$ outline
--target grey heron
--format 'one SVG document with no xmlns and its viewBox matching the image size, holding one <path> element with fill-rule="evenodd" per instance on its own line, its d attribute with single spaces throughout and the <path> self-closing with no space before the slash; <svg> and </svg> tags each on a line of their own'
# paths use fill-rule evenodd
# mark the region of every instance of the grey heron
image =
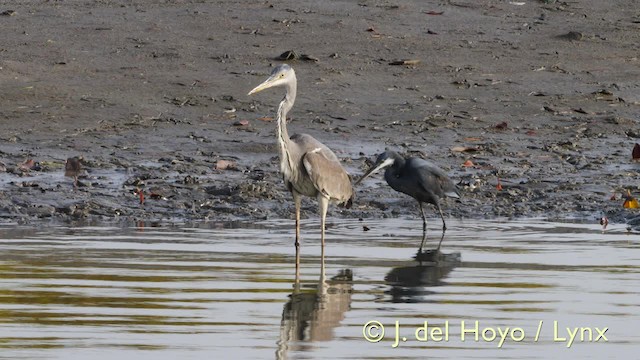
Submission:
<svg viewBox="0 0 640 360">
<path fill-rule="evenodd" d="M 336 155 L 326 146 L 308 134 L 295 134 L 289 137 L 286 122 L 286 116 L 293 106 L 296 98 L 297 81 L 294 69 L 285 63 L 274 68 L 269 77 L 262 83 L 250 91 L 248 95 L 254 94 L 263 90 L 274 87 L 284 87 L 286 92 L 284 98 L 280 103 L 277 112 L 277 140 L 280 158 L 280 169 L 287 189 L 292 193 L 295 206 L 295 217 L 296 235 L 295 239 L 296 257 L 296 274 L 299 274 L 300 224 L 300 210 L 302 196 L 315 197 L 318 201 L 321 220 L 321 231 L 322 253 L 324 255 L 326 213 L 330 202 L 351 206 L 353 194 L 351 179 L 349 175 L 342 166 Z"/>
<path fill-rule="evenodd" d="M 432 204 L 436 207 L 441 217 L 443 225 L 443 235 L 436 250 L 439 251 L 446 229 L 446 225 L 442 211 L 439 204 L 439 200 L 444 197 L 460 198 L 460 196 L 456 187 L 443 170 L 431 162 L 417 157 L 413 157 L 405 158 L 393 151 L 387 150 L 379 155 L 375 163 L 361 178 L 356 181 L 355 185 L 357 185 L 367 177 L 381 169 L 386 168 L 384 176 L 387 183 L 395 190 L 413 197 L 419 204 L 421 214 L 423 222 L 423 237 L 419 252 L 421 254 L 426 238 L 426 230 L 427 228 L 426 219 L 423 207 L 423 202 Z"/>
</svg>

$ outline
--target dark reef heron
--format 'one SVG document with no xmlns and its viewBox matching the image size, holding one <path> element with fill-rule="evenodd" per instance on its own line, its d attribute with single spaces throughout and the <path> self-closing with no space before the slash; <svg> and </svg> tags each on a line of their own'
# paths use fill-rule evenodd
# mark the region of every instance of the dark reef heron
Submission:
<svg viewBox="0 0 640 360">
<path fill-rule="evenodd" d="M 272 87 L 284 87 L 286 91 L 284 98 L 280 103 L 277 112 L 277 140 L 280 158 L 280 169 L 287 189 L 292 193 L 295 205 L 296 236 L 295 240 L 296 256 L 296 274 L 299 274 L 300 224 L 300 212 L 302 195 L 317 198 L 321 217 L 321 231 L 322 253 L 324 257 L 325 229 L 326 215 L 329 203 L 333 202 L 350 207 L 352 203 L 353 191 L 350 177 L 343 167 L 335 154 L 326 146 L 308 134 L 295 134 L 289 137 L 286 125 L 286 116 L 293 106 L 296 98 L 297 81 L 294 69 L 285 63 L 274 68 L 270 76 L 262 83 L 249 92 L 250 95 Z"/>
<path fill-rule="evenodd" d="M 431 162 L 417 157 L 413 157 L 405 158 L 393 151 L 388 150 L 378 156 L 375 163 L 361 178 L 356 181 L 355 185 L 357 185 L 367 177 L 381 169 L 386 168 L 384 176 L 387 183 L 395 190 L 411 196 L 418 201 L 423 222 L 423 237 L 419 252 L 421 254 L 426 238 L 426 230 L 427 228 L 426 219 L 423 207 L 423 203 L 430 203 L 436 207 L 441 217 L 443 225 L 443 233 L 436 251 L 439 251 L 446 229 L 446 225 L 442 211 L 439 202 L 441 198 L 445 197 L 459 198 L 460 196 L 456 187 L 443 170 Z"/>
</svg>

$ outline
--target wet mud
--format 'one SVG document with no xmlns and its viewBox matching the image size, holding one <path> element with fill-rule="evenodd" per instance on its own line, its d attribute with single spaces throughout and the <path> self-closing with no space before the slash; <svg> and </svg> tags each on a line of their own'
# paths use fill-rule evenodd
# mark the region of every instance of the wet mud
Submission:
<svg viewBox="0 0 640 360">
<path fill-rule="evenodd" d="M 636 2 L 488 1 L 363 1 L 194 1 L 2 2 L 0 20 L 4 35 L 0 39 L 0 216 L 4 222 L 50 220 L 144 220 L 163 221 L 292 218 L 293 203 L 280 178 L 275 137 L 275 112 L 282 95 L 274 91 L 248 98 L 247 92 L 265 79 L 273 65 L 286 61 L 295 68 L 298 78 L 298 98 L 290 114 L 289 133 L 307 132 L 332 148 L 352 175 L 357 178 L 385 148 L 429 159 L 444 168 L 460 189 L 462 199 L 443 204 L 446 216 L 460 218 L 516 217 L 579 218 L 596 221 L 604 215 L 611 221 L 635 223 L 638 212 L 623 206 L 625 194 L 638 195 L 638 164 L 632 160 L 632 150 L 640 135 L 640 60 L 640 13 L 632 12 Z M 329 218 L 419 217 L 417 204 L 409 197 L 392 191 L 379 175 L 358 186 L 353 209 L 331 207 Z M 83 156 L 77 188 L 65 173 L 66 158 Z M 304 217 L 316 216 L 315 200 L 303 201 Z"/>
</svg>

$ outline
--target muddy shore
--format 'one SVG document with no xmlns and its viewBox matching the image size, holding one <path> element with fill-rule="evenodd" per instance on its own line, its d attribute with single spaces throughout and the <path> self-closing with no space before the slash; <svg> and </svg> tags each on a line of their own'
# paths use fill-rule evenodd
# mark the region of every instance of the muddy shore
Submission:
<svg viewBox="0 0 640 360">
<path fill-rule="evenodd" d="M 640 135 L 640 11 L 633 0 L 611 3 L 596 1 L 222 1 L 6 1 L 1 4 L 0 71 L 0 217 L 2 222 L 67 221 L 179 221 L 208 220 L 213 221 L 292 218 L 293 203 L 279 175 L 274 118 L 282 93 L 274 90 L 247 97 L 247 92 L 266 78 L 279 55 L 288 50 L 311 58 L 288 60 L 298 75 L 298 98 L 290 114 L 289 133 L 308 132 L 334 150 L 354 178 L 362 174 L 376 154 L 387 148 L 426 158 L 440 165 L 461 188 L 462 201 L 447 201 L 443 207 L 447 216 L 462 218 L 522 217 L 575 218 L 596 222 L 604 213 L 613 222 L 634 222 L 639 210 L 623 208 L 623 194 L 640 195 L 638 169 L 630 154 Z M 394 192 L 377 176 L 358 187 L 353 209 L 331 207 L 329 218 L 419 216 L 416 203 L 408 197 Z M 72 179 L 64 176 L 65 159 L 82 155 L 85 169 L 75 190 Z M 316 217 L 316 201 L 304 200 L 304 217 Z M 389 65 L 402 60 L 412 60 L 403 65 Z M 147 196 L 141 205 L 139 189 Z"/>
</svg>

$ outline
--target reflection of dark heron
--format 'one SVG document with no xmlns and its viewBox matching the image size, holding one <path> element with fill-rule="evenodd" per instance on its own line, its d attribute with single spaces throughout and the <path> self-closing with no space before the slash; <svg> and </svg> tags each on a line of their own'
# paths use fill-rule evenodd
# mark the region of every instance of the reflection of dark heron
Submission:
<svg viewBox="0 0 640 360">
<path fill-rule="evenodd" d="M 334 202 L 351 207 L 353 194 L 351 178 L 342 166 L 336 155 L 326 146 L 308 134 L 295 134 L 289 137 L 286 125 L 286 114 L 293 107 L 296 97 L 297 79 L 294 71 L 287 63 L 274 68 L 269 78 L 249 92 L 250 95 L 268 88 L 283 86 L 286 90 L 285 96 L 279 106 L 277 113 L 277 139 L 280 156 L 280 169 L 286 186 L 293 196 L 295 206 L 296 232 L 295 246 L 296 250 L 296 276 L 299 276 L 299 264 L 300 212 L 302 195 L 317 198 L 319 204 L 321 220 L 321 233 L 322 251 L 324 255 L 325 221 L 329 203 Z"/>
<path fill-rule="evenodd" d="M 439 204 L 440 199 L 446 197 L 459 198 L 460 196 L 455 186 L 444 171 L 431 162 L 420 158 L 414 157 L 405 158 L 393 151 L 388 150 L 379 155 L 375 163 L 355 184 L 356 186 L 363 180 L 370 175 L 381 169 L 386 168 L 384 176 L 387 183 L 395 190 L 411 196 L 418 201 L 423 222 L 423 236 L 419 252 L 422 252 L 426 236 L 427 225 L 422 203 L 425 202 L 434 205 L 438 211 L 443 223 L 443 232 L 436 251 L 439 251 L 446 229 L 446 225 L 442 211 Z"/>
<path fill-rule="evenodd" d="M 422 297 L 435 293 L 428 288 L 445 285 L 447 284 L 443 280 L 460 262 L 460 253 L 455 253 L 448 255 L 443 255 L 444 258 L 435 264 L 400 267 L 393 268 L 385 277 L 385 282 L 392 287 L 386 293 L 391 296 L 391 302 L 398 303 L 405 303 L 428 302 Z"/>
<path fill-rule="evenodd" d="M 308 347 L 308 342 L 323 341 L 330 341 L 333 337 L 333 330 L 340 324 L 350 307 L 353 282 L 353 277 L 350 269 L 342 270 L 330 280 L 326 280 L 324 273 L 324 258 L 322 260 L 320 280 L 315 288 L 302 288 L 297 277 L 294 286 L 294 290 L 289 300 L 284 306 L 281 323 L 280 336 L 276 353 L 276 359 L 286 359 L 288 350 L 303 350 Z"/>
</svg>

